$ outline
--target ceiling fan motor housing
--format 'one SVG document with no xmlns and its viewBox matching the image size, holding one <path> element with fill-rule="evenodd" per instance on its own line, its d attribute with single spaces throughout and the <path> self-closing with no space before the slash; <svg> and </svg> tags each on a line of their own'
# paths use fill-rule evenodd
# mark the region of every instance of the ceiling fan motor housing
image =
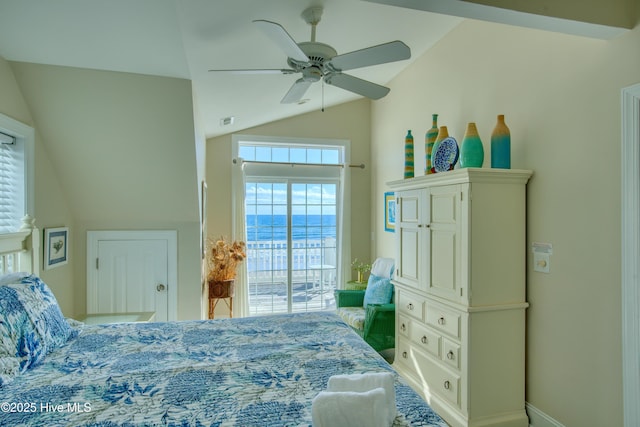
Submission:
<svg viewBox="0 0 640 427">
<path fill-rule="evenodd" d="M 316 42 L 303 42 L 297 44 L 310 60 L 308 63 L 303 62 L 299 62 L 290 58 L 287 61 L 290 66 L 298 71 L 301 71 L 310 66 L 314 66 L 324 71 L 324 63 L 328 61 L 332 58 L 337 55 L 336 50 L 327 44 Z"/>
</svg>

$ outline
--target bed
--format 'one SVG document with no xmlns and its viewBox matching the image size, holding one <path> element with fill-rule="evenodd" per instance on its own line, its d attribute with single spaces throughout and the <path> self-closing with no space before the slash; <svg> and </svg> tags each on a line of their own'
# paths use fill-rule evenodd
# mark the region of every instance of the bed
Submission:
<svg viewBox="0 0 640 427">
<path fill-rule="evenodd" d="M 8 305 L 12 295 L 29 288 L 20 298 L 28 314 L 21 319 L 31 318 L 34 332 L 44 344 L 33 352 L 31 365 L 14 375 L 0 375 L 0 425 L 29 426 L 311 426 L 312 399 L 326 388 L 329 378 L 335 375 L 390 371 L 394 376 L 397 412 L 393 426 L 442 426 L 446 425 L 420 397 L 396 374 L 391 366 L 333 312 L 321 312 L 216 320 L 88 325 L 62 318 L 54 296 L 38 275 L 0 277 L 0 296 L 4 295 L 0 323 L 15 323 L 17 309 Z M 0 352 L 0 374 L 2 366 L 2 356 Z M 36 299 L 35 308 L 28 308 Z"/>
</svg>

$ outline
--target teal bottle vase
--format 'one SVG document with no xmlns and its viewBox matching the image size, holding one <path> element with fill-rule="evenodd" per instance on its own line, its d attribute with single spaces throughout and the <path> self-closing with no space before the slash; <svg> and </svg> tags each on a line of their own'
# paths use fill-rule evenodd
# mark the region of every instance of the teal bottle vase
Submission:
<svg viewBox="0 0 640 427">
<path fill-rule="evenodd" d="M 482 167 L 484 159 L 484 151 L 482 142 L 478 134 L 477 128 L 475 123 L 469 122 L 461 145 L 460 158 L 460 168 L 476 167 L 478 168 Z"/>
<path fill-rule="evenodd" d="M 426 132 L 425 139 L 425 174 L 429 174 L 433 173 L 432 171 L 431 156 L 433 151 L 433 147 L 437 137 L 439 130 L 437 124 L 437 120 L 438 114 L 432 114 L 432 127 Z"/>
<path fill-rule="evenodd" d="M 497 168 L 510 169 L 511 165 L 510 160 L 510 145 L 511 140 L 510 135 L 510 131 L 504 120 L 504 115 L 497 115 L 497 123 L 491 135 L 491 168 Z"/>
<path fill-rule="evenodd" d="M 405 138 L 405 152 L 404 175 L 404 179 L 413 178 L 414 176 L 414 142 L 413 137 L 410 129 Z"/>
</svg>

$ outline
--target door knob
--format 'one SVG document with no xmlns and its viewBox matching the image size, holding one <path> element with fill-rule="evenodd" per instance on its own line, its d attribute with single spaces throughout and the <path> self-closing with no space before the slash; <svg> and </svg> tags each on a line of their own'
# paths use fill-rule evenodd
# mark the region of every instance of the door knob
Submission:
<svg viewBox="0 0 640 427">
<path fill-rule="evenodd" d="M 157 289 L 158 292 L 161 292 L 165 290 L 165 285 L 163 284 L 158 284 L 156 289 Z"/>
</svg>

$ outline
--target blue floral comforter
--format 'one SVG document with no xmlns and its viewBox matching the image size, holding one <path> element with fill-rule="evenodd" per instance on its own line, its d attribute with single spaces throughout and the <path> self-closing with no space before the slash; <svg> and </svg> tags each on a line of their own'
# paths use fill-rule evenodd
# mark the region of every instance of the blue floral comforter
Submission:
<svg viewBox="0 0 640 427">
<path fill-rule="evenodd" d="M 322 312 L 226 320 L 155 323 L 128 323 L 113 325 L 84 325 L 77 336 L 48 355 L 43 363 L 25 372 L 0 389 L 0 426 L 6 426 L 272 426 L 311 426 L 311 401 L 316 394 L 326 388 L 328 378 L 335 374 L 392 371 L 391 367 L 356 334 L 333 313 Z M 398 377 L 396 384 L 398 415 L 393 426 L 445 426 L 442 421 L 423 400 Z"/>
</svg>

